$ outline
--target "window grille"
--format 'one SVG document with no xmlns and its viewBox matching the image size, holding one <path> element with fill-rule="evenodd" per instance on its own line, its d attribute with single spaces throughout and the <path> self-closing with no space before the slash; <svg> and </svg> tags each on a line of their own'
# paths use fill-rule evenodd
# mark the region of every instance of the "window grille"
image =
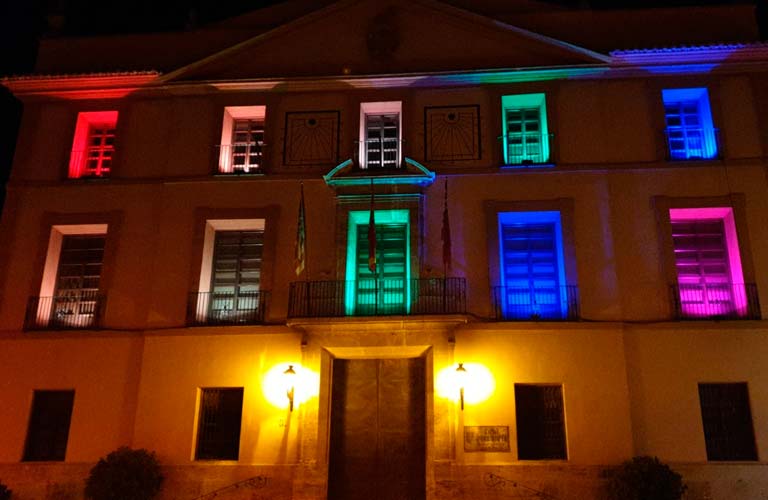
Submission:
<svg viewBox="0 0 768 500">
<path fill-rule="evenodd" d="M 749 400 L 747 383 L 700 383 L 698 387 L 708 461 L 719 461 L 757 460 L 757 456 L 752 419 Z"/>
<path fill-rule="evenodd" d="M 196 456 L 196 460 L 238 460 L 241 428 L 243 393 L 243 388 L 206 388 L 201 390 Z"/>
<path fill-rule="evenodd" d="M 399 114 L 365 114 L 366 130 L 366 142 L 365 146 L 366 156 L 365 168 L 397 168 L 399 156 Z"/>
<path fill-rule="evenodd" d="M 522 460 L 567 459 L 562 390 L 561 385 L 539 385 L 515 384 L 515 393 L 518 451 L 518 458 Z"/>
<path fill-rule="evenodd" d="M 74 399 L 74 390 L 41 390 L 34 392 L 31 412 L 23 460 L 28 461 L 63 461 L 65 457 Z"/>
<path fill-rule="evenodd" d="M 248 173 L 249 171 L 259 169 L 262 164 L 262 149 L 264 138 L 264 126 L 262 120 L 242 120 L 238 119 L 233 122 L 233 132 L 231 148 L 232 164 L 232 169 L 236 172 L 241 172 Z"/>
<path fill-rule="evenodd" d="M 115 130 L 114 126 L 108 125 L 92 125 L 89 131 L 88 144 L 83 172 L 82 176 L 90 176 L 101 177 L 107 175 L 110 171 L 112 165 L 112 161 L 115 149 L 114 145 L 115 137 Z"/>
</svg>

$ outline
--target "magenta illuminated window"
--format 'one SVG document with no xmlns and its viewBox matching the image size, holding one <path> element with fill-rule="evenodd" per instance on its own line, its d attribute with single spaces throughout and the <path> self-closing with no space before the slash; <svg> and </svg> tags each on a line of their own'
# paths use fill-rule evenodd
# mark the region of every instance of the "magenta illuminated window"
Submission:
<svg viewBox="0 0 768 500">
<path fill-rule="evenodd" d="M 670 209 L 670 215 L 678 286 L 675 292 L 679 297 L 679 311 L 683 317 L 694 318 L 729 317 L 742 317 L 748 314 L 748 303 L 743 276 L 738 241 L 732 209 L 728 207 L 714 207 L 710 208 L 696 208 Z"/>
<path fill-rule="evenodd" d="M 105 177 L 109 175 L 112 165 L 115 148 L 115 132 L 118 115 L 118 111 L 99 111 L 97 112 L 82 112 L 78 114 L 68 172 L 68 178 L 99 177 Z"/>
</svg>

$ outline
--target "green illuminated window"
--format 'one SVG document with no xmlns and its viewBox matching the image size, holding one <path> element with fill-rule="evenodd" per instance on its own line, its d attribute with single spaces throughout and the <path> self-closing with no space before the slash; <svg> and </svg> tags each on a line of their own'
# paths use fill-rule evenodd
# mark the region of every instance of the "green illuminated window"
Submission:
<svg viewBox="0 0 768 500">
<path fill-rule="evenodd" d="M 410 302 L 409 231 L 409 210 L 376 210 L 375 214 L 376 228 L 376 246 L 377 266 L 375 275 L 368 267 L 368 230 L 370 213 L 366 211 L 351 211 L 349 217 L 347 260 L 346 311 L 348 315 L 372 315 L 407 314 Z"/>
<path fill-rule="evenodd" d="M 545 164 L 550 161 L 549 135 L 547 126 L 545 96 L 542 92 L 538 94 L 525 94 L 502 96 L 502 103 L 503 144 L 505 163 L 510 165 Z"/>
</svg>

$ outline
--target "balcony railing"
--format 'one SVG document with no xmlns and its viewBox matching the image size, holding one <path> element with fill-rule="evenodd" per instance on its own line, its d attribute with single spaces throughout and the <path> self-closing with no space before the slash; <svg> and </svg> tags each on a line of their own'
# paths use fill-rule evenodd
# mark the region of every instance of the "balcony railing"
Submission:
<svg viewBox="0 0 768 500">
<path fill-rule="evenodd" d="M 407 280 L 401 279 L 364 279 L 353 281 L 308 281 L 291 283 L 290 288 L 288 317 L 326 317 L 443 314 L 464 314 L 466 310 L 466 282 L 464 278 L 424 278 Z"/>
<path fill-rule="evenodd" d="M 683 320 L 690 320 L 725 319 L 729 320 L 742 319 L 758 320 L 761 316 L 757 287 L 754 283 L 740 284 L 722 283 L 710 284 L 675 284 L 670 286 L 670 293 L 672 309 L 674 319 Z"/>
<path fill-rule="evenodd" d="M 44 297 L 31 297 L 28 303 L 24 326 L 25 330 L 54 330 L 77 329 L 98 329 L 106 301 L 106 297 L 96 292 L 80 292 L 78 293 L 69 293 L 65 295 Z"/>
<path fill-rule="evenodd" d="M 504 142 L 506 156 L 505 161 L 507 165 L 522 167 L 532 165 L 547 165 L 551 163 L 551 156 L 550 151 L 553 134 L 549 134 L 522 132 L 513 132 L 501 137 Z"/>
<path fill-rule="evenodd" d="M 361 150 L 362 158 L 359 158 L 359 165 L 361 169 L 377 169 L 388 170 L 401 168 L 401 148 L 402 140 L 395 138 L 374 138 L 363 141 Z M 360 145 L 359 140 L 355 144 Z"/>
<path fill-rule="evenodd" d="M 518 321 L 577 321 L 580 316 L 578 287 L 573 285 L 554 287 L 508 287 L 504 286 L 494 287 L 493 294 L 494 313 L 497 320 Z"/>
<path fill-rule="evenodd" d="M 217 145 L 218 155 L 216 171 L 215 173 L 221 175 L 236 175 L 260 173 L 263 169 L 263 148 L 265 145 L 262 141 L 256 142 L 248 142 Z"/>
<path fill-rule="evenodd" d="M 715 128 L 697 127 L 668 127 L 664 129 L 667 145 L 668 160 L 676 161 L 687 160 L 700 160 L 719 159 L 721 154 L 719 129 Z"/>
<path fill-rule="evenodd" d="M 192 326 L 236 325 L 259 324 L 264 322 L 269 293 L 264 291 L 256 292 L 196 292 L 190 293 L 187 314 L 187 325 Z"/>
</svg>

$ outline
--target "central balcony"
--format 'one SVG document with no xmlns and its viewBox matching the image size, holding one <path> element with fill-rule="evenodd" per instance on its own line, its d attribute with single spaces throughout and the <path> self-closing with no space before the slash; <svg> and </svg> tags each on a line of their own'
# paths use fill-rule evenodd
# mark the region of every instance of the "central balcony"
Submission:
<svg viewBox="0 0 768 500">
<path fill-rule="evenodd" d="M 551 286 L 521 287 L 501 286 L 493 288 L 493 299 L 495 318 L 501 321 L 578 321 L 580 316 L 578 287 L 573 285 Z"/>
<path fill-rule="evenodd" d="M 446 278 L 392 279 L 364 279 L 349 281 L 308 281 L 291 283 L 289 297 L 288 317 L 333 317 L 356 316 L 415 315 L 438 314 L 464 314 L 466 310 L 466 282 L 464 278 Z"/>
</svg>

